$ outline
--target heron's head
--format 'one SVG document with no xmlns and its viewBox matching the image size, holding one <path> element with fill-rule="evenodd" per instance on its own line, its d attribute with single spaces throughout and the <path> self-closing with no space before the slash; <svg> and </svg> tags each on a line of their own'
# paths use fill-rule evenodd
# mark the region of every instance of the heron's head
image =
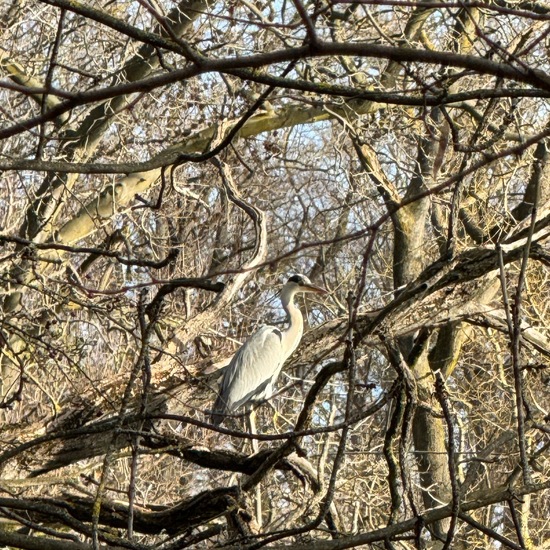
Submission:
<svg viewBox="0 0 550 550">
<path fill-rule="evenodd" d="M 289 278 L 286 284 L 284 285 L 283 290 L 287 289 L 293 293 L 293 294 L 298 292 L 305 293 L 309 293 L 326 294 L 328 291 L 324 288 L 314 285 L 305 275 L 299 274 L 295 274 Z"/>
</svg>

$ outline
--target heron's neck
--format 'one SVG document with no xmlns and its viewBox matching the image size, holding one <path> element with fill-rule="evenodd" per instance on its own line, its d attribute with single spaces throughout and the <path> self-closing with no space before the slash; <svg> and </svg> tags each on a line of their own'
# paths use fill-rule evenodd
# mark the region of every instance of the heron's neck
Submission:
<svg viewBox="0 0 550 550">
<path fill-rule="evenodd" d="M 283 347 L 286 352 L 285 360 L 292 354 L 298 345 L 303 333 L 303 328 L 304 326 L 302 313 L 293 301 L 294 295 L 290 295 L 287 300 L 283 300 L 282 303 L 284 309 L 287 314 L 288 328 L 283 333 L 284 344 Z"/>
</svg>

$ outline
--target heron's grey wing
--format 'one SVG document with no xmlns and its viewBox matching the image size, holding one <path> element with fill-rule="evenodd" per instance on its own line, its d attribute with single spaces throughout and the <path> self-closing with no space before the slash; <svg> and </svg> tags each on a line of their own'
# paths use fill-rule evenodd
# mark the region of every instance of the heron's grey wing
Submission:
<svg viewBox="0 0 550 550">
<path fill-rule="evenodd" d="M 282 334 L 279 329 L 269 326 L 264 326 L 250 337 L 234 356 L 225 373 L 220 390 L 220 395 L 224 398 L 226 406 L 226 412 L 231 412 L 247 402 L 256 398 L 270 397 L 265 393 L 275 381 L 280 371 L 284 357 L 282 346 Z"/>
</svg>

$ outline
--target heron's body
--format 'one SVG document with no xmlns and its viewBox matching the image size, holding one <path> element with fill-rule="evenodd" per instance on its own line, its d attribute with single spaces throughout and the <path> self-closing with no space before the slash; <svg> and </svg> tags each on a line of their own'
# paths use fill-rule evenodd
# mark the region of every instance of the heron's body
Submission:
<svg viewBox="0 0 550 550">
<path fill-rule="evenodd" d="M 282 305 L 287 314 L 288 328 L 284 330 L 271 326 L 263 326 L 247 340 L 237 352 L 225 370 L 218 397 L 213 407 L 212 422 L 218 426 L 224 419 L 224 415 L 232 412 L 246 404 L 269 399 L 273 393 L 274 387 L 284 363 L 295 350 L 300 342 L 303 332 L 303 316 L 293 301 L 296 292 L 308 292 L 325 293 L 324 289 L 313 286 L 307 277 L 298 275 L 290 278 L 281 291 L 281 299 Z"/>
</svg>

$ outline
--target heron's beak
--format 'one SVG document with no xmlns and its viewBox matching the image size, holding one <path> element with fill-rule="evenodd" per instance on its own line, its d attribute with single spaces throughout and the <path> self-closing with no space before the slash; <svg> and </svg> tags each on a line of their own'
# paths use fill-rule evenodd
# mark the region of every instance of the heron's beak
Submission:
<svg viewBox="0 0 550 550">
<path fill-rule="evenodd" d="M 301 288 L 302 292 L 306 292 L 320 294 L 328 294 L 328 290 L 322 287 L 313 285 L 302 285 Z"/>
</svg>

